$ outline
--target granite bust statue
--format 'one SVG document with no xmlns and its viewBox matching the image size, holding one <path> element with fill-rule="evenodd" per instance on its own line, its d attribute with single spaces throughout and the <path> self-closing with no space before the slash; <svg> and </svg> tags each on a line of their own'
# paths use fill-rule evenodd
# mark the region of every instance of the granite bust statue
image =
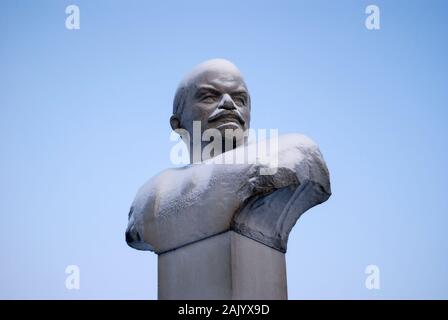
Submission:
<svg viewBox="0 0 448 320">
<path fill-rule="evenodd" d="M 223 139 L 220 150 L 215 148 L 209 157 L 194 158 L 193 149 L 197 147 L 204 148 L 204 141 L 192 139 L 184 140 L 189 148 L 191 164 L 180 168 L 168 169 L 153 177 L 140 188 L 130 209 L 126 240 L 131 247 L 141 250 L 150 250 L 160 254 L 230 230 L 285 253 L 289 233 L 300 216 L 308 209 L 327 200 L 331 196 L 329 174 L 325 163 L 316 143 L 299 133 L 278 136 L 278 163 L 273 175 L 259 174 L 264 165 L 257 161 L 240 164 L 216 164 L 216 159 L 232 153 L 237 154 L 243 150 L 249 150 L 247 136 L 241 133 L 250 129 L 251 101 L 249 92 L 241 73 L 231 62 L 221 59 L 213 59 L 200 64 L 182 80 L 175 95 L 170 123 L 173 130 L 183 130 L 193 137 L 194 133 L 193 121 L 199 122 L 201 133 L 210 128 L 222 132 Z M 228 128 L 240 133 L 228 139 L 225 133 Z"/>
</svg>

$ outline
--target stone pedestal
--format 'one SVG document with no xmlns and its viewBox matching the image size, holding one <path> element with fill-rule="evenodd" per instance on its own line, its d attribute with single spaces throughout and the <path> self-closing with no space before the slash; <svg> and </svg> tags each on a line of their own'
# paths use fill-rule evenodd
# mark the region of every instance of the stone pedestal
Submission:
<svg viewBox="0 0 448 320">
<path fill-rule="evenodd" d="M 272 248 L 232 231 L 222 233 L 178 248 L 158 255 L 158 299 L 287 299 L 286 269 L 285 254 Z"/>
</svg>

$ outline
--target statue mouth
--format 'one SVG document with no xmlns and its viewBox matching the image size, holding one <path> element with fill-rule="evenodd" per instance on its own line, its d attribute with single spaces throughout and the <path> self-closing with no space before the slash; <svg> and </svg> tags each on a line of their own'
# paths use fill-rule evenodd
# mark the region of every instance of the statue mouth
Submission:
<svg viewBox="0 0 448 320">
<path fill-rule="evenodd" d="M 235 112 L 227 111 L 223 111 L 221 112 L 211 116 L 208 120 L 209 123 L 218 122 L 222 124 L 231 123 L 236 123 L 242 126 L 243 127 L 245 123 L 244 118 L 243 120 L 242 116 Z"/>
</svg>

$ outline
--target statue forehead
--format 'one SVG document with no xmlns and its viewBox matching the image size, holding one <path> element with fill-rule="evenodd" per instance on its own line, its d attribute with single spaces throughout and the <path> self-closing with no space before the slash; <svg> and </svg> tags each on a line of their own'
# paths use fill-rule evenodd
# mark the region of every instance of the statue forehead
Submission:
<svg viewBox="0 0 448 320">
<path fill-rule="evenodd" d="M 242 74 L 234 64 L 227 60 L 221 59 L 213 59 L 202 63 L 197 66 L 186 76 L 182 82 L 182 86 L 193 88 L 197 88 L 203 85 L 213 85 L 218 87 L 222 86 L 235 88 L 240 87 L 246 88 Z"/>
</svg>

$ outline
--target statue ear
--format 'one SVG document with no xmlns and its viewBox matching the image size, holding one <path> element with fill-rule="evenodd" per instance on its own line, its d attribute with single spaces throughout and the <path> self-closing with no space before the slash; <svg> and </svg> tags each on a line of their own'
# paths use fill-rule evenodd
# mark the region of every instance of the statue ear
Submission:
<svg viewBox="0 0 448 320">
<path fill-rule="evenodd" d="M 175 130 L 181 128 L 180 123 L 180 121 L 177 115 L 175 114 L 170 117 L 170 124 L 172 129 Z"/>
</svg>

